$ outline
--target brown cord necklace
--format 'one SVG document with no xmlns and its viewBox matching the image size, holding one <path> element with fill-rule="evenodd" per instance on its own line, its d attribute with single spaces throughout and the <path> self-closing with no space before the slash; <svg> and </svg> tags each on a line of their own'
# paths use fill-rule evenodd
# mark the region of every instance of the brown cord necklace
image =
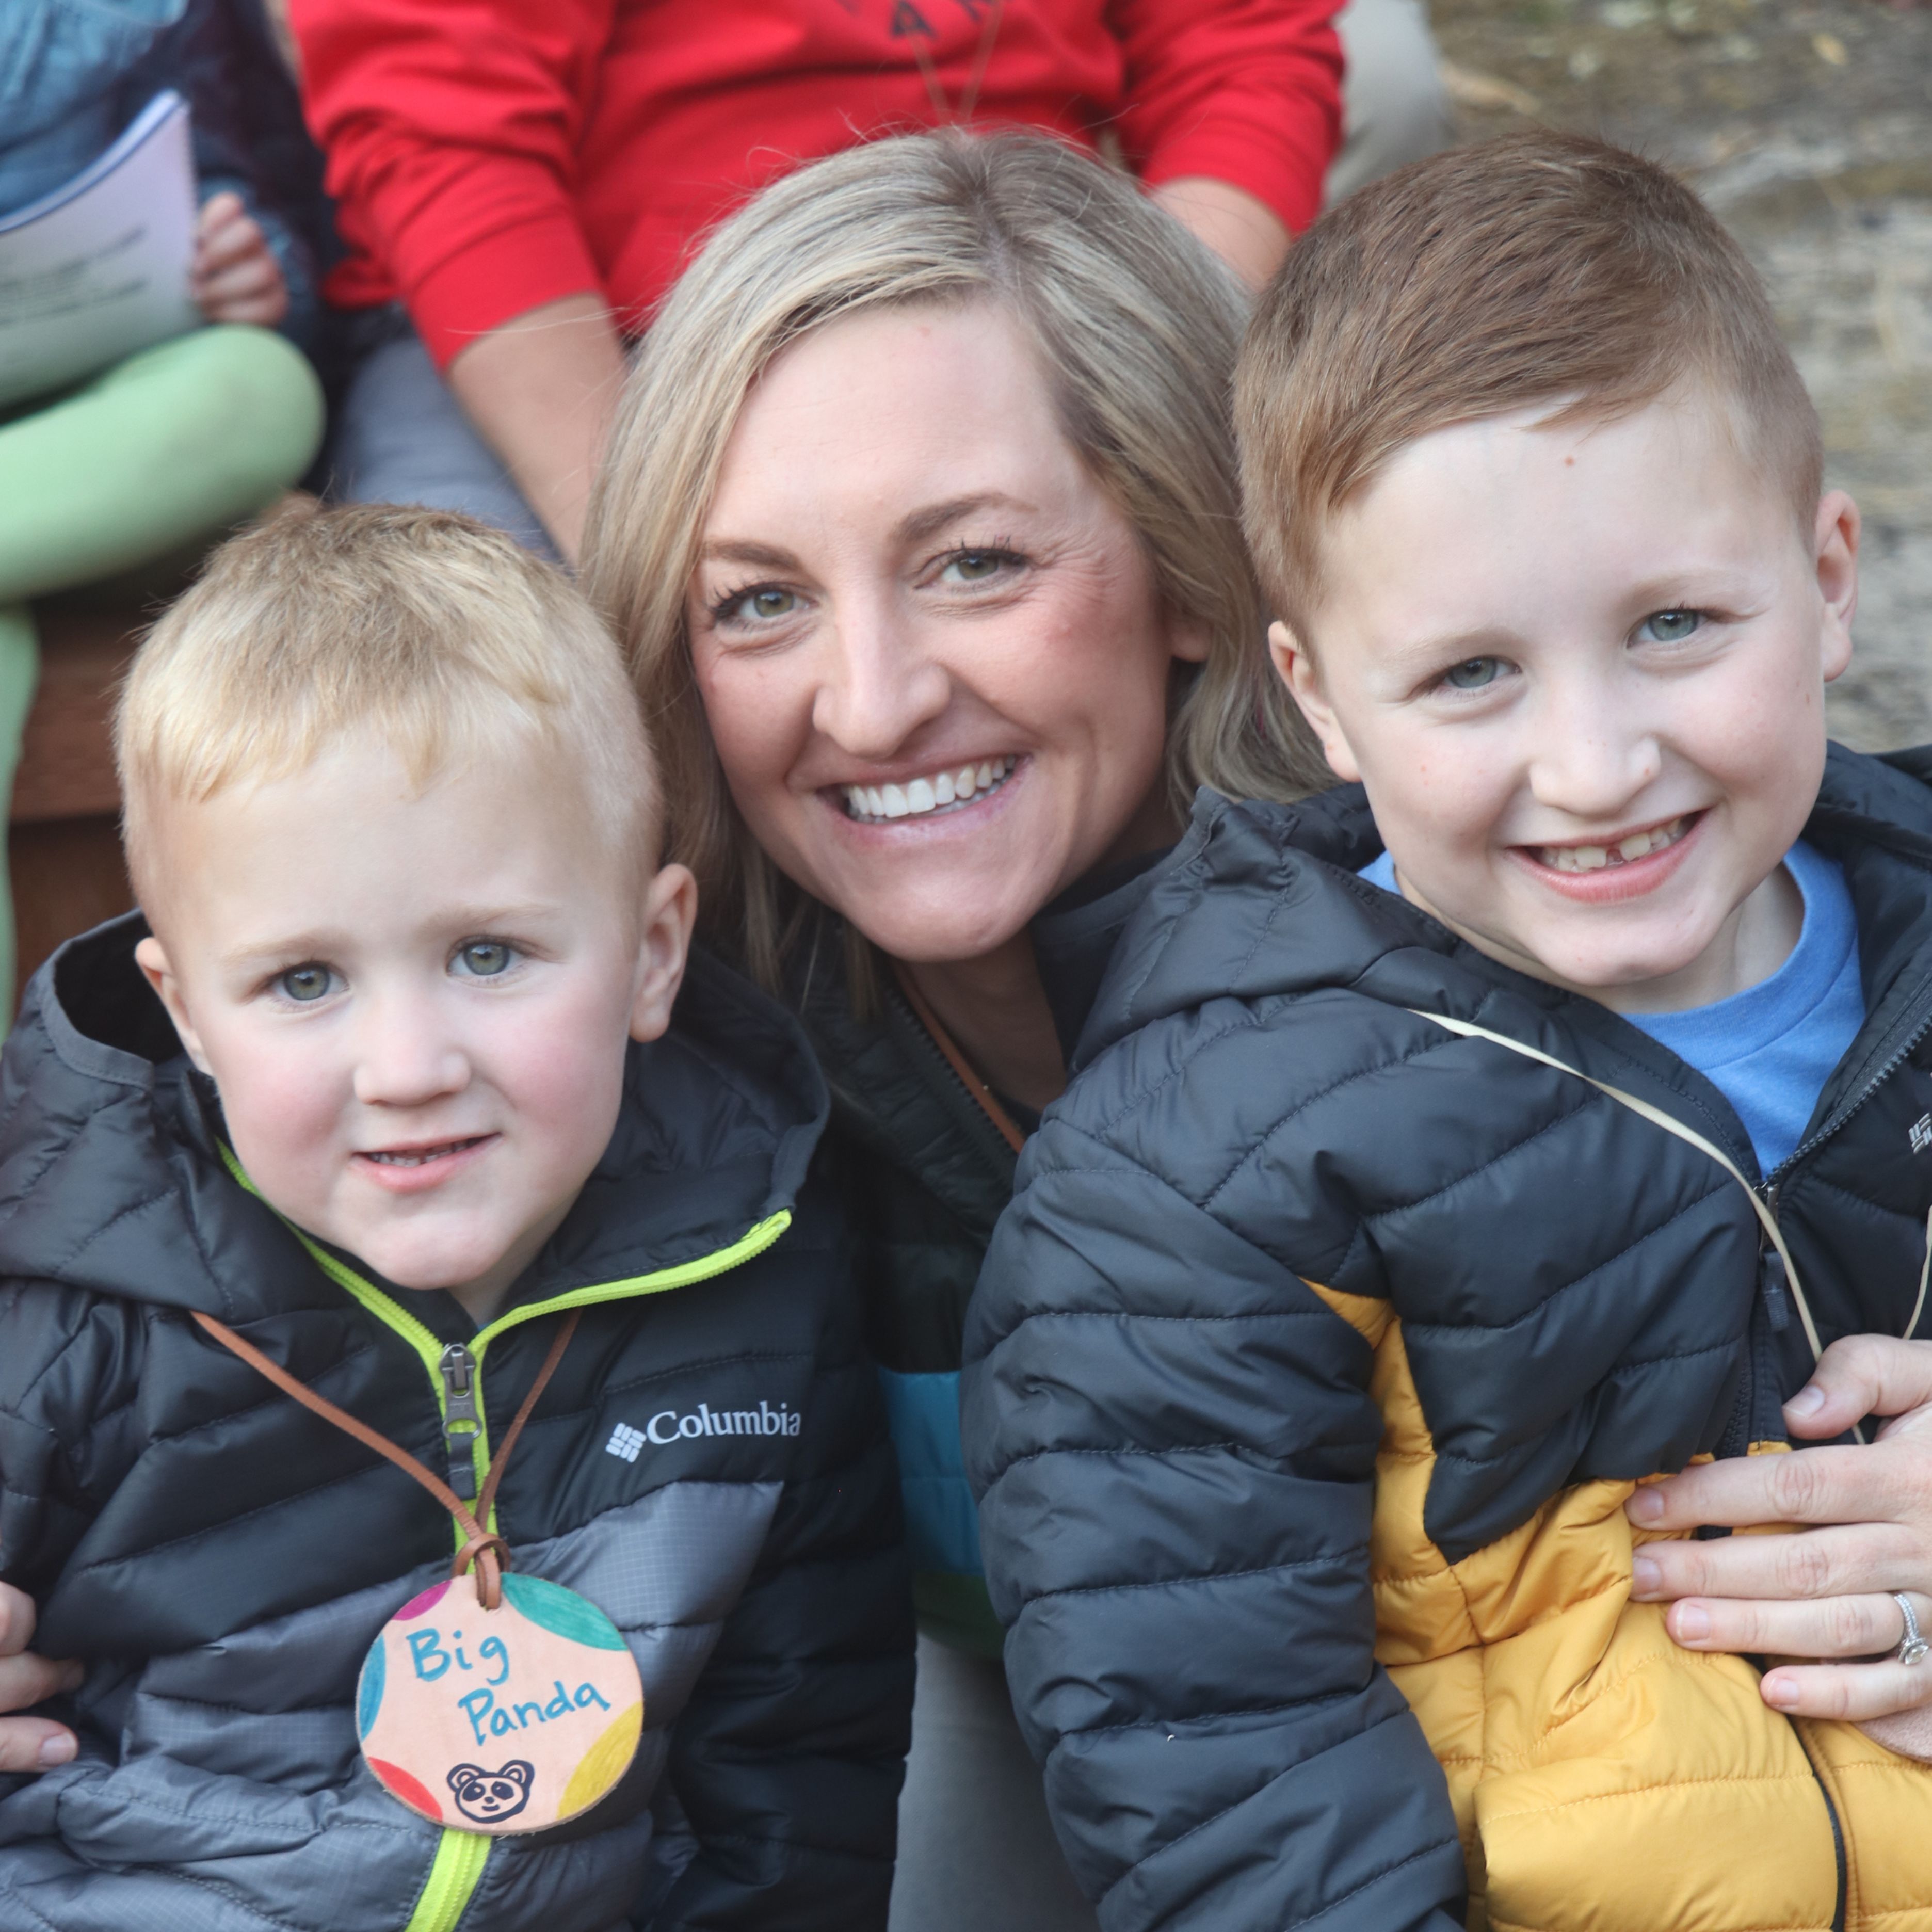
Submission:
<svg viewBox="0 0 1932 1932">
<path fill-rule="evenodd" d="M 990 0 L 969 76 L 956 112 L 926 41 L 932 30 L 916 10 L 899 9 L 900 18 L 911 14 L 906 27 L 913 43 L 913 54 L 941 124 L 963 124 L 971 120 L 1001 22 L 1005 0 Z"/>
<path fill-rule="evenodd" d="M 412 1455 L 306 1386 L 214 1317 L 196 1311 L 201 1328 L 287 1395 L 409 1474 L 450 1513 L 461 1540 L 448 1579 L 411 1599 L 386 1624 L 367 1654 L 357 1687 L 357 1729 L 365 1762 L 384 1788 L 408 1808 L 446 1827 L 496 1835 L 538 1832 L 588 1810 L 620 1780 L 636 1754 L 644 1714 L 640 1678 L 623 1636 L 598 1606 L 561 1584 L 513 1573 L 508 1545 L 488 1526 L 503 1472 L 538 1398 L 559 1366 L 581 1316 L 571 1311 L 490 1464 L 474 1510 Z"/>
</svg>

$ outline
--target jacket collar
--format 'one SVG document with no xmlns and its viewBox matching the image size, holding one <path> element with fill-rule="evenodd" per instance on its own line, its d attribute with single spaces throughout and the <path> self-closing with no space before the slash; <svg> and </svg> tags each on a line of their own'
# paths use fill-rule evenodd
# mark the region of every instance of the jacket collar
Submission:
<svg viewBox="0 0 1932 1932">
<path fill-rule="evenodd" d="M 1294 806 L 1234 802 L 1204 789 L 1185 838 L 1153 876 L 1106 973 L 1075 1058 L 1075 1071 L 1148 1022 L 1226 996 L 1251 1000 L 1348 988 L 1393 1005 L 1444 1012 L 1589 1060 L 1599 1076 L 1646 1086 L 1755 1172 L 1748 1142 L 1727 1102 L 1702 1076 L 1609 1009 L 1493 962 L 1419 909 L 1355 876 L 1383 849 L 1361 787 L 1342 786 Z M 1932 1021 L 1932 749 L 1880 759 L 1833 746 L 1805 836 L 1844 866 L 1858 914 L 1868 1022 L 1823 1094 L 1826 1132 Z"/>
</svg>

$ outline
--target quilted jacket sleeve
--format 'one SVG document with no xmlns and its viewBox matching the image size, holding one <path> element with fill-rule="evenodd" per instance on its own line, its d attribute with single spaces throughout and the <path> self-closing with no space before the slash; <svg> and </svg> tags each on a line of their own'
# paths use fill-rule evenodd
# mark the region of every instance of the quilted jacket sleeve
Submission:
<svg viewBox="0 0 1932 1932">
<path fill-rule="evenodd" d="M 760 1560 L 674 1732 L 670 1776 L 699 1849 L 647 1924 L 650 1932 L 784 1927 L 790 1932 L 884 1932 L 895 1849 L 897 1804 L 910 1738 L 914 1628 L 896 1474 L 875 1370 L 844 1324 L 829 1342 L 814 1401 L 826 1424 L 824 1448 L 782 1492 Z"/>
<path fill-rule="evenodd" d="M 1282 1932 L 1313 1922 L 1324 1932 L 1448 1932 L 1462 1924 L 1462 1865 L 1444 1780 L 1404 1699 L 1374 1660 L 1368 1546 L 1380 1417 L 1367 1392 L 1368 1346 L 1286 1265 L 1120 1151 L 1053 1117 L 1028 1149 L 1018 1195 L 997 1231 L 968 1322 L 963 1424 L 994 1604 L 1010 1628 L 1005 1658 L 1022 1726 L 1046 1768 L 1048 1799 L 1062 1844 L 1106 1931 Z"/>
</svg>

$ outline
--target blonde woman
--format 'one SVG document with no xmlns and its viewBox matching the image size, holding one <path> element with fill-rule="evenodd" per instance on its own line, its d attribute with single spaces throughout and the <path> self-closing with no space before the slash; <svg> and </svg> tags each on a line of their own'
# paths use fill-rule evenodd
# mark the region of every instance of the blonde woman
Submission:
<svg viewBox="0 0 1932 1932">
<path fill-rule="evenodd" d="M 930 1932 L 969 1921 L 1012 1932 L 1091 1922 L 1048 1839 L 1035 1773 L 1012 1726 L 958 1450 L 956 1388 L 962 1315 L 1025 1131 L 1064 1084 L 1066 1053 L 1147 865 L 1176 842 L 1195 786 L 1285 796 L 1317 772 L 1259 648 L 1264 619 L 1239 534 L 1226 394 L 1246 301 L 1232 275 L 1126 178 L 1037 136 L 918 136 L 833 157 L 778 183 L 720 230 L 679 285 L 646 338 L 590 514 L 585 581 L 619 624 L 662 748 L 675 852 L 697 870 L 710 940 L 800 1004 L 826 1066 L 875 1351 L 890 1395 L 926 1633 L 894 1924 Z"/>
</svg>

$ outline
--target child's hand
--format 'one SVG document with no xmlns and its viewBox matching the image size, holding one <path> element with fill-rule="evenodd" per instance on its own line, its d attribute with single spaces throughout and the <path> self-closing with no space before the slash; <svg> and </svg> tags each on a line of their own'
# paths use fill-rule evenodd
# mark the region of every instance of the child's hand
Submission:
<svg viewBox="0 0 1932 1932">
<path fill-rule="evenodd" d="M 79 1664 L 50 1662 L 26 1651 L 34 1627 L 34 1606 L 30 1598 L 8 1586 L 0 1583 L 0 1712 L 9 1712 L 38 1704 L 60 1690 L 76 1688 L 82 1676 Z M 76 1749 L 72 1733 L 52 1721 L 38 1718 L 0 1716 L 0 1772 L 26 1772 L 49 1768 L 72 1760 Z"/>
<path fill-rule="evenodd" d="M 200 209 L 190 281 L 192 298 L 209 322 L 252 324 L 273 328 L 287 313 L 290 296 L 278 264 L 258 224 L 247 212 L 240 196 L 230 191 L 214 195 Z"/>
</svg>

